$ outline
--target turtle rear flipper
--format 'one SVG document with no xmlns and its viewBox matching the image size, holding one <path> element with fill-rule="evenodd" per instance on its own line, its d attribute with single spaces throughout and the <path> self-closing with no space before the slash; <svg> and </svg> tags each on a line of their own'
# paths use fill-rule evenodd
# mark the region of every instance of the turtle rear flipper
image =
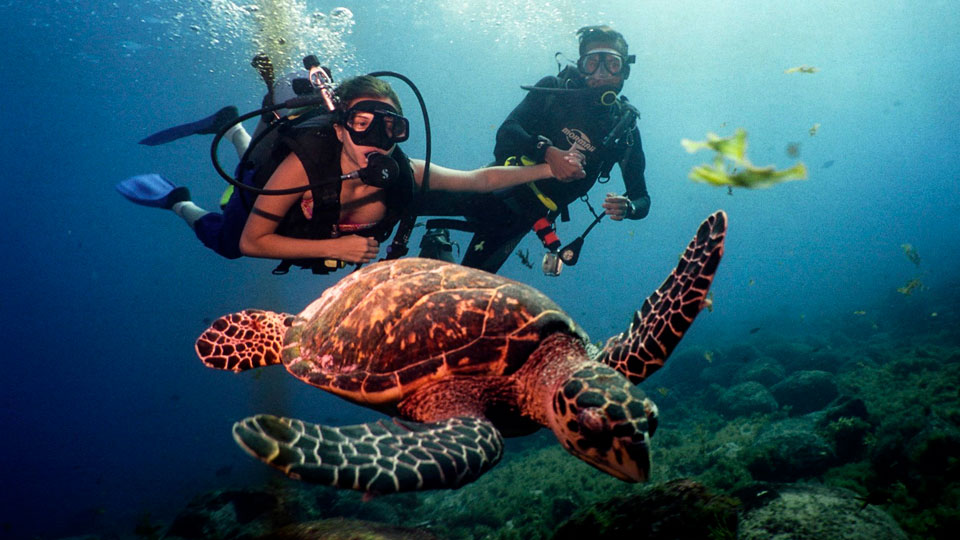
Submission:
<svg viewBox="0 0 960 540">
<path fill-rule="evenodd" d="M 237 372 L 281 363 L 284 336 L 296 317 L 288 314 L 249 309 L 241 312 L 220 317 L 196 340 L 195 349 L 202 362 L 209 367 Z"/>
<path fill-rule="evenodd" d="M 722 211 L 717 211 L 701 223 L 695 236 L 686 249 L 677 266 L 658 289 L 645 300 L 640 311 L 636 312 L 628 331 L 610 338 L 604 348 L 596 359 L 618 370 L 635 384 L 641 382 L 661 367 L 705 304 L 708 291 L 723 253 L 728 216 Z"/>
<path fill-rule="evenodd" d="M 442 488 L 457 488 L 473 481 L 496 464 L 502 455 L 503 445 L 501 436 L 494 426 L 486 420 L 473 417 L 455 417 L 433 423 L 418 423 L 396 419 L 342 427 L 330 427 L 269 415 L 257 415 L 235 423 L 233 430 L 234 438 L 248 453 L 295 479 L 317 484 L 353 489 L 375 494 Z"/>
</svg>

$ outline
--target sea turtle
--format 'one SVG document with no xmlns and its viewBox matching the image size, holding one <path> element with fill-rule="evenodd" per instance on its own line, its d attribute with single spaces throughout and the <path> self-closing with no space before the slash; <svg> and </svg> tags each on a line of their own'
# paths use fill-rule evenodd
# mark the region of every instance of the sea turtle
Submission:
<svg viewBox="0 0 960 540">
<path fill-rule="evenodd" d="M 196 352 L 207 366 L 237 372 L 281 363 L 298 379 L 395 418 L 352 426 L 331 427 L 267 415 L 252 416 L 233 425 L 234 439 L 249 453 L 295 479 L 375 494 L 439 488 L 456 488 L 473 481 L 500 461 L 504 436 L 526 435 L 546 425 L 570 453 L 622 481 L 646 481 L 650 471 L 649 438 L 657 427 L 657 407 L 635 385 L 661 367 L 703 306 L 722 253 L 728 218 L 721 210 L 707 218 L 665 282 L 646 300 L 627 331 L 611 338 L 598 353 L 583 330 L 551 300 L 532 287 L 486 272 L 436 260 L 412 258 L 375 263 L 345 277 L 297 315 L 249 310 L 219 318 L 196 340 Z"/>
</svg>

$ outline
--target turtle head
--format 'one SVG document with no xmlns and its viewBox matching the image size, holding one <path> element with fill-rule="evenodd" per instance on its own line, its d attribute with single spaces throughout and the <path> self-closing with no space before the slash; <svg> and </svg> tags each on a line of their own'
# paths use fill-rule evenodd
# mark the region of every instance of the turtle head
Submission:
<svg viewBox="0 0 960 540">
<path fill-rule="evenodd" d="M 628 482 L 642 482 L 648 480 L 650 468 L 649 439 L 657 427 L 657 409 L 654 403 L 617 371 L 604 365 L 598 364 L 577 370 L 559 386 L 553 397 L 550 426 L 556 436 L 569 452 L 604 472 Z"/>
</svg>

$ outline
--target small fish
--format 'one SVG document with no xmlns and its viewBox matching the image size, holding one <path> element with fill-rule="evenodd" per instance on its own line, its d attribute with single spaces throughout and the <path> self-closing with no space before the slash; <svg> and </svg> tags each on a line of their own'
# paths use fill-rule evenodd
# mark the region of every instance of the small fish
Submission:
<svg viewBox="0 0 960 540">
<path fill-rule="evenodd" d="M 754 286 L 756 283 L 755 279 L 751 278 L 748 282 L 748 286 Z"/>
<path fill-rule="evenodd" d="M 800 142 L 790 142 L 786 147 L 785 151 L 788 156 L 792 158 L 797 158 L 800 154 Z"/>
<path fill-rule="evenodd" d="M 938 316 L 938 312 L 932 312 L 930 315 L 931 318 L 937 317 Z"/>
<path fill-rule="evenodd" d="M 813 66 L 805 65 L 800 66 L 792 67 L 785 70 L 784 73 L 787 74 L 795 73 L 812 74 L 818 72 L 819 68 Z"/>
<path fill-rule="evenodd" d="M 703 303 L 703 307 L 707 309 L 708 311 L 712 313 L 714 304 L 713 297 L 713 292 L 712 289 L 704 299 Z"/>
<path fill-rule="evenodd" d="M 866 311 L 862 310 L 857 310 L 852 313 L 859 316 L 865 315 L 866 313 Z"/>
<path fill-rule="evenodd" d="M 474 246 L 474 250 L 477 251 L 482 251 L 484 248 L 484 242 L 486 241 L 480 241 Z"/>
<path fill-rule="evenodd" d="M 664 387 L 658 387 L 657 390 L 662 396 L 667 396 L 670 392 L 668 388 Z"/>
<path fill-rule="evenodd" d="M 635 231 L 633 230 L 629 230 L 628 232 L 628 236 L 632 238 L 635 237 Z"/>
<path fill-rule="evenodd" d="M 215 474 L 216 477 L 223 477 L 228 476 L 232 473 L 233 467 L 232 465 L 226 465 L 216 469 Z"/>
<path fill-rule="evenodd" d="M 916 290 L 922 291 L 926 289 L 922 282 L 919 278 L 914 278 L 908 282 L 903 286 L 898 288 L 897 291 L 902 294 L 908 296 L 912 294 Z"/>
<path fill-rule="evenodd" d="M 761 327 L 755 327 L 749 330 L 749 334 L 754 334 L 760 331 L 761 329 Z"/>
<path fill-rule="evenodd" d="M 732 196 L 733 194 L 733 190 L 732 186 L 727 186 L 727 195 Z"/>
<path fill-rule="evenodd" d="M 823 163 L 821 167 L 825 169 L 832 167 L 835 163 L 835 160 L 828 160 Z"/>
<path fill-rule="evenodd" d="M 708 363 L 712 363 L 714 358 L 714 353 L 711 351 L 705 351 L 703 356 Z"/>
<path fill-rule="evenodd" d="M 815 136 L 818 131 L 820 127 L 820 123 L 814 123 L 808 131 L 809 135 L 811 136 Z"/>
<path fill-rule="evenodd" d="M 516 253 L 520 259 L 522 264 L 531 270 L 534 267 L 529 257 L 529 249 L 523 250 L 518 249 Z"/>
<path fill-rule="evenodd" d="M 920 257 L 916 249 L 909 243 L 901 244 L 901 248 L 904 252 L 907 257 L 915 266 L 920 267 Z"/>
</svg>

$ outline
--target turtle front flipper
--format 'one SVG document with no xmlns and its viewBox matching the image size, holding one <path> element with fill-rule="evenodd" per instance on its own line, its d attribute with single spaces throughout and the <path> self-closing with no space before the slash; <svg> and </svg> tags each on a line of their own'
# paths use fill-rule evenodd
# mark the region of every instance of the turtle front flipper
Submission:
<svg viewBox="0 0 960 540">
<path fill-rule="evenodd" d="M 636 312 L 628 331 L 610 338 L 597 359 L 619 371 L 635 384 L 644 380 L 663 365 L 697 315 L 705 305 L 708 291 L 723 253 L 728 216 L 722 211 L 717 211 L 701 223 L 695 236 L 686 249 L 677 266 L 658 289 L 645 300 L 640 311 Z"/>
<path fill-rule="evenodd" d="M 473 481 L 496 464 L 502 455 L 503 443 L 500 434 L 490 422 L 476 417 L 452 417 L 440 422 L 420 423 L 396 419 L 342 427 L 330 427 L 269 415 L 258 415 L 235 423 L 233 430 L 234 438 L 248 453 L 293 478 L 307 482 L 380 494 L 408 491 L 444 488 L 457 488 Z"/>
<path fill-rule="evenodd" d="M 195 349 L 202 362 L 209 367 L 237 372 L 281 363 L 284 336 L 294 320 L 294 316 L 288 314 L 250 309 L 218 318 L 196 341 Z"/>
</svg>

